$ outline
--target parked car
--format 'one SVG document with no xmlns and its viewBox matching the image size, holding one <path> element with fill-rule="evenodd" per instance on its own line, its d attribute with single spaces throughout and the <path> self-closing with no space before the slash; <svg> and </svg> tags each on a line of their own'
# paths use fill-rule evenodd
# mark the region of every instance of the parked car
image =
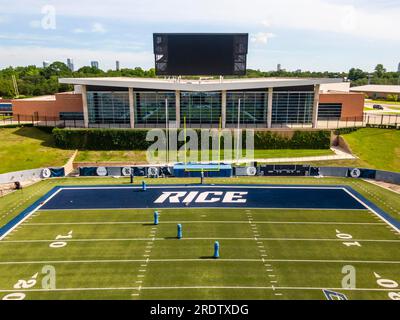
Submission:
<svg viewBox="0 0 400 320">
<path fill-rule="evenodd" d="M 373 109 L 378 110 L 384 110 L 383 106 L 381 105 L 377 105 L 377 104 L 373 106 Z"/>
</svg>

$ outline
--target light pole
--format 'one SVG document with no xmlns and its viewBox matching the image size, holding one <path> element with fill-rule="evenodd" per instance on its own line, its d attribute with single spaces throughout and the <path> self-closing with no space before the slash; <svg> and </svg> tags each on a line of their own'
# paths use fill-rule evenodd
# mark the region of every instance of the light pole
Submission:
<svg viewBox="0 0 400 320">
<path fill-rule="evenodd" d="M 169 160 L 169 134 L 168 127 L 169 129 L 168 122 L 168 98 L 166 98 L 165 101 L 165 109 L 166 121 L 165 126 L 166 124 L 166 162 L 168 166 Z"/>
<path fill-rule="evenodd" d="M 236 158 L 238 164 L 239 162 L 239 155 L 240 149 L 239 151 L 240 141 L 240 113 L 241 103 L 241 99 L 238 99 L 238 114 L 237 131 L 237 137 L 236 154 Z"/>
</svg>

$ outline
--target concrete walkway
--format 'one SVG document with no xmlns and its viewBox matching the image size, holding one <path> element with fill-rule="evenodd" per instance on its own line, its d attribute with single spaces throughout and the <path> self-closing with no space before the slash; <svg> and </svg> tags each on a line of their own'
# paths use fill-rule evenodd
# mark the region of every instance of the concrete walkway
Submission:
<svg viewBox="0 0 400 320">
<path fill-rule="evenodd" d="M 332 155 L 320 156 L 302 157 L 280 158 L 270 158 L 262 159 L 264 158 L 250 159 L 249 158 L 243 159 L 238 160 L 240 161 L 232 160 L 224 160 L 221 162 L 228 164 L 246 164 L 251 162 L 266 163 L 296 163 L 319 162 L 327 161 L 346 160 L 353 160 L 358 158 L 348 153 L 337 147 L 331 147 L 331 150 L 336 154 Z M 96 166 L 94 167 L 101 166 L 146 166 L 173 166 L 176 162 L 166 163 L 156 163 L 148 164 L 150 163 L 127 162 L 121 161 L 123 162 L 75 162 L 74 165 L 75 168 L 79 166 Z M 213 161 L 201 162 L 201 161 L 197 163 L 201 163 L 206 164 Z"/>
</svg>

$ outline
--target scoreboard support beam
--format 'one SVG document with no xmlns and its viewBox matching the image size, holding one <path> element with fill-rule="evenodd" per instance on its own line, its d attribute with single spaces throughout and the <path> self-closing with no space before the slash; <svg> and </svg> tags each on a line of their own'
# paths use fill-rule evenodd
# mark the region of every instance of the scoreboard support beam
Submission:
<svg viewBox="0 0 400 320">
<path fill-rule="evenodd" d="M 225 129 L 226 127 L 226 116 L 227 98 L 227 94 L 226 90 L 222 90 L 221 99 L 221 109 L 222 125 L 222 129 Z"/>
<path fill-rule="evenodd" d="M 176 128 L 179 129 L 180 127 L 180 122 L 181 124 L 180 117 L 180 92 L 181 91 L 177 90 L 175 92 L 175 97 L 176 115 Z"/>
<path fill-rule="evenodd" d="M 268 88 L 268 97 L 267 114 L 267 128 L 272 128 L 272 113 L 273 95 L 273 88 Z"/>
<path fill-rule="evenodd" d="M 318 83 L 314 88 L 314 100 L 313 105 L 312 122 L 312 126 L 314 129 L 318 127 L 318 120 L 319 98 L 320 86 Z"/>
</svg>

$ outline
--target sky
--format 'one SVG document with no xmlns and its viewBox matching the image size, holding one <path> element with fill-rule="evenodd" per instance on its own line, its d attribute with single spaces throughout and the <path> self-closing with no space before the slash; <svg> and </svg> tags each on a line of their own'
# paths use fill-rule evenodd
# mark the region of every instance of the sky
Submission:
<svg viewBox="0 0 400 320">
<path fill-rule="evenodd" d="M 278 64 L 288 70 L 330 71 L 334 72 L 347 71 L 354 66 L 371 72 L 378 63 L 382 63 L 390 71 L 396 71 L 400 62 L 400 0 L 394 0 L 267 0 L 79 0 L 55 0 L 51 1 L 33 0 L 0 0 L 0 67 L 34 65 L 41 66 L 43 61 L 65 61 L 68 57 L 74 60 L 75 69 L 89 64 L 93 60 L 99 61 L 100 69 L 115 69 L 115 61 L 119 60 L 122 68 L 141 67 L 147 69 L 155 66 L 152 45 L 152 33 L 157 32 L 249 32 L 250 39 L 248 61 L 248 68 L 266 71 L 275 70 Z"/>
</svg>

